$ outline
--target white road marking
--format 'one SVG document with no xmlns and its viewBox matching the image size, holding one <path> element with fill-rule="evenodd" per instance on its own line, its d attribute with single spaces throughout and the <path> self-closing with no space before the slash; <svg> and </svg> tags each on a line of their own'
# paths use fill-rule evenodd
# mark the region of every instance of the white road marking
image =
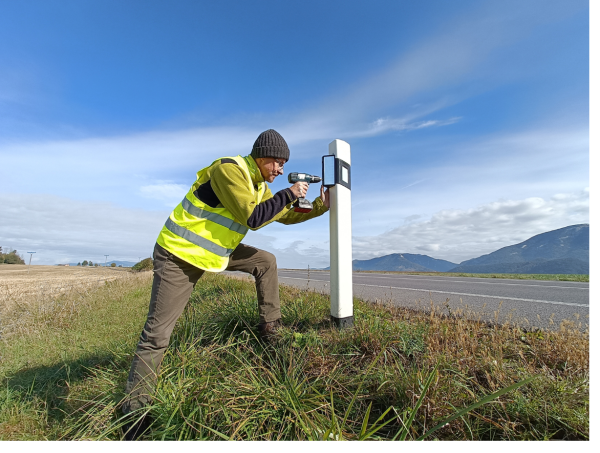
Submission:
<svg viewBox="0 0 600 453">
<path fill-rule="evenodd" d="M 510 300 L 531 302 L 557 305 L 561 305 L 583 307 L 590 307 L 586 304 L 580 304 L 552 301 L 529 299 L 510 297 L 504 297 L 488 295 L 478 294 L 462 293 L 445 291 L 421 289 L 409 288 L 390 286 L 386 286 L 363 284 L 358 284 L 354 283 L 353 286 L 361 286 L 374 287 L 388 289 L 394 289 L 432 293 L 449 294 L 453 295 L 477 297 L 490 298 L 504 300 Z M 299 280 L 307 281 L 307 279 L 281 276 L 281 278 Z M 322 280 L 317 280 L 315 281 L 326 282 Z"/>
<path fill-rule="evenodd" d="M 353 274 L 353 276 L 360 277 L 380 279 L 399 279 L 397 278 L 407 279 L 411 277 L 418 277 L 418 281 L 452 282 L 463 283 L 471 283 L 489 285 L 499 285 L 514 286 L 535 287 L 554 288 L 569 289 L 577 289 L 589 291 L 589 287 L 569 286 L 568 287 L 551 285 L 537 284 L 508 283 L 495 281 L 493 282 L 483 282 L 470 279 L 466 281 L 457 280 L 453 280 L 451 276 L 446 279 L 432 279 L 420 278 L 419 276 L 405 275 L 391 277 L 383 276 L 370 276 Z"/>
<path fill-rule="evenodd" d="M 589 292 L 589 287 L 567 286 L 569 287 L 551 285 L 535 284 L 508 283 L 498 282 L 487 282 L 475 281 L 467 280 L 467 281 L 444 279 L 423 279 L 419 278 L 418 281 L 427 281 L 444 282 L 471 283 L 489 285 L 502 285 L 513 286 L 536 287 L 552 288 L 571 289 L 575 289 L 588 290 Z M 394 279 L 398 277 L 374 276 L 369 276 L 368 278 Z M 401 276 L 401 278 L 406 278 L 409 276 Z M 357 277 L 368 277 L 366 276 L 361 276 L 357 275 Z"/>
</svg>

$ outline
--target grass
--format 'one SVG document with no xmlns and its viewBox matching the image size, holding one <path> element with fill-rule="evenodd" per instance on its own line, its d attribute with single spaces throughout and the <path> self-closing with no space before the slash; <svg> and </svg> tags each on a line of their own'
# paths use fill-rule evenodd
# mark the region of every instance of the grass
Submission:
<svg viewBox="0 0 600 453">
<path fill-rule="evenodd" d="M 266 440 L 412 439 L 505 440 L 589 439 L 589 351 L 587 330 L 565 321 L 559 330 L 530 332 L 507 326 L 487 325 L 433 310 L 425 313 L 355 301 L 355 328 L 341 331 L 330 326 L 328 296 L 283 285 L 280 290 L 284 327 L 270 346 L 257 341 L 256 294 L 252 283 L 219 275 L 205 275 L 200 281 L 174 331 L 157 386 L 154 404 L 148 409 L 155 420 L 146 439 Z M 150 289 L 149 272 L 110 282 L 84 296 L 72 292 L 63 294 L 45 321 L 20 317 L 22 326 L 3 338 L 0 366 L 0 439 L 120 439 L 123 419 L 118 409 L 133 351 L 146 315 Z"/>
<path fill-rule="evenodd" d="M 549 281 L 561 281 L 584 282 L 589 282 L 589 274 L 520 274 L 486 273 L 461 273 L 439 272 L 418 272 L 396 271 L 354 271 L 360 273 L 373 273 L 394 274 L 417 275 L 430 276 L 453 277 L 491 278 L 506 279 L 542 280 Z"/>
</svg>

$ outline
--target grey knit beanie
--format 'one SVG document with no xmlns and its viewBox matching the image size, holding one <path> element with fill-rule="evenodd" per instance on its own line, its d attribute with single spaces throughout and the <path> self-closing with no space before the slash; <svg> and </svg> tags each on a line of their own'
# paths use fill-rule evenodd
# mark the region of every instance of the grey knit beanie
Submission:
<svg viewBox="0 0 600 453">
<path fill-rule="evenodd" d="M 255 159 L 264 157 L 283 158 L 287 162 L 289 159 L 290 152 L 287 144 L 282 136 L 277 131 L 270 129 L 263 132 L 259 135 L 254 144 L 250 155 Z"/>
</svg>

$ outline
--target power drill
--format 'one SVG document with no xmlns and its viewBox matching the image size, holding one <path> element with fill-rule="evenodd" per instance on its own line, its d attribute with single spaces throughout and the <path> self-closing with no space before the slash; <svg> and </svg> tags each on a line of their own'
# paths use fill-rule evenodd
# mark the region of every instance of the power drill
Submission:
<svg viewBox="0 0 600 453">
<path fill-rule="evenodd" d="M 293 184 L 297 182 L 317 183 L 321 181 L 321 177 L 311 175 L 303 173 L 293 172 L 288 175 L 288 182 Z M 312 211 L 312 203 L 303 197 L 297 199 L 293 206 L 295 212 L 308 213 Z"/>
</svg>

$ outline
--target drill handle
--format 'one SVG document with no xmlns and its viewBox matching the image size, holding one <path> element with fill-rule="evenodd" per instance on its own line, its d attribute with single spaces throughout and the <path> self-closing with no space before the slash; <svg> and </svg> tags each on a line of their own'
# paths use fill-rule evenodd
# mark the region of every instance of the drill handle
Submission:
<svg viewBox="0 0 600 453">
<path fill-rule="evenodd" d="M 311 212 L 313 208 L 312 203 L 305 198 L 301 197 L 296 200 L 293 204 L 294 210 L 296 212 L 307 213 Z"/>
</svg>

